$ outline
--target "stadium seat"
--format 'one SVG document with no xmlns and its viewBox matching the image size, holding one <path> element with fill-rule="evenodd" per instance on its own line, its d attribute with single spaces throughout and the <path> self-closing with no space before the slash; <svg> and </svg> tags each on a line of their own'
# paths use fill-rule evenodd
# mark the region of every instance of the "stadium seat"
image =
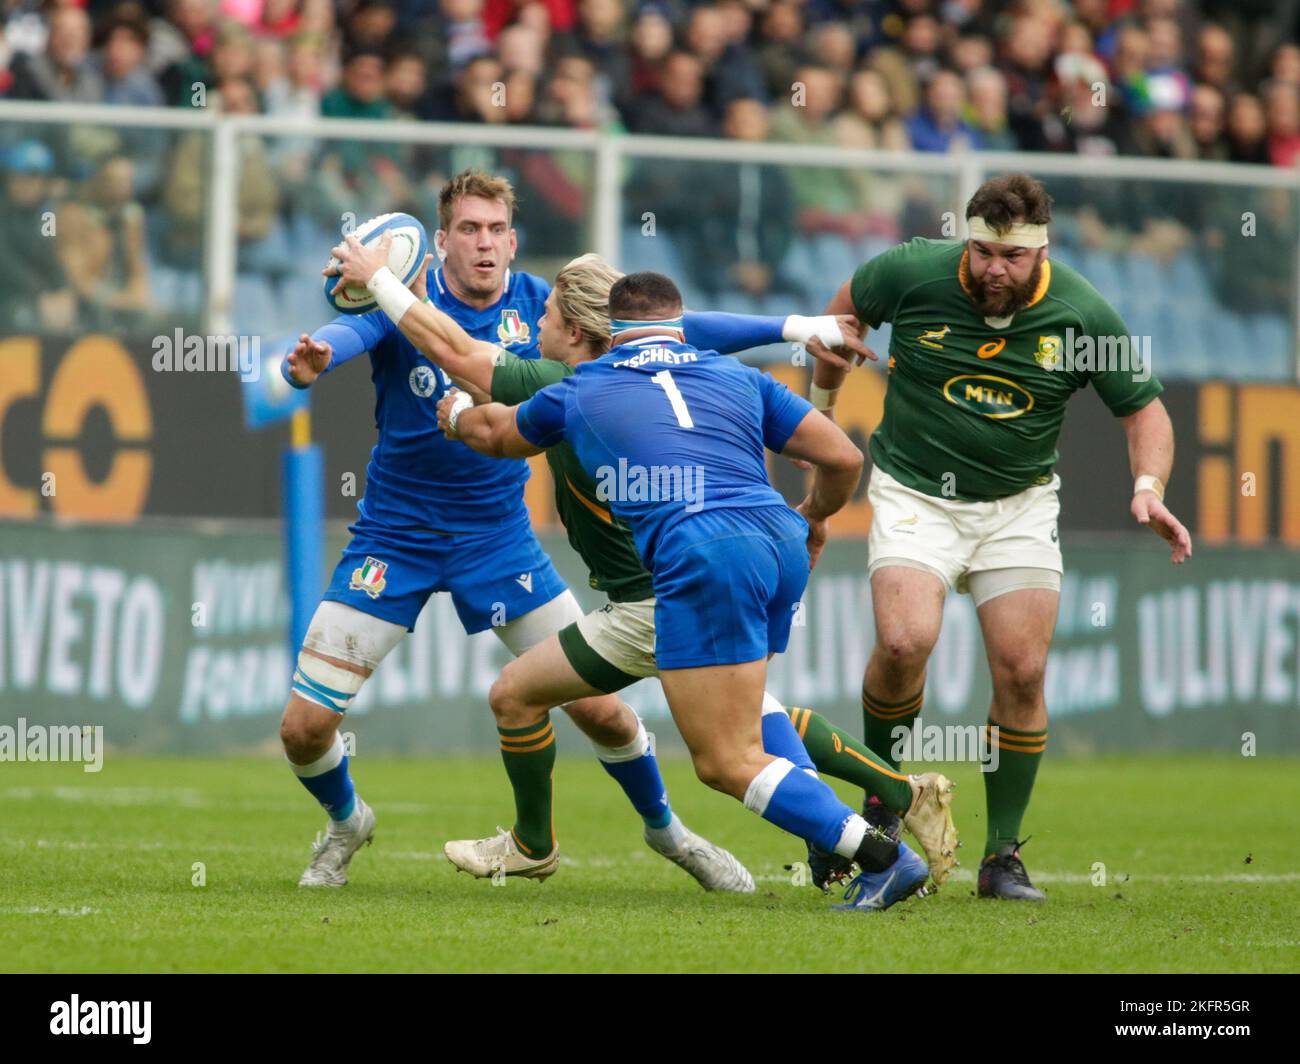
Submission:
<svg viewBox="0 0 1300 1064">
<path fill-rule="evenodd" d="M 1248 379 L 1290 381 L 1295 379 L 1295 339 L 1291 327 L 1285 318 L 1280 315 L 1255 315 L 1247 320 L 1247 330 L 1248 342 L 1244 347 L 1241 360 L 1244 366 L 1241 375 Z"/>
</svg>

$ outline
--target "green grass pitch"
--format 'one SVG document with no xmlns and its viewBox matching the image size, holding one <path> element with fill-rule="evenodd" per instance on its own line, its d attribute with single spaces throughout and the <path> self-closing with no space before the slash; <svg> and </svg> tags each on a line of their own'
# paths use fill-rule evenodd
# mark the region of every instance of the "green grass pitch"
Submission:
<svg viewBox="0 0 1300 1064">
<path fill-rule="evenodd" d="M 1044 762 L 1028 823 L 1027 866 L 1051 899 L 1043 906 L 979 901 L 972 893 L 983 833 L 983 790 L 976 769 L 957 768 L 957 813 L 965 866 L 938 894 L 874 914 L 840 914 L 813 888 L 793 885 L 782 864 L 802 859 L 801 845 L 695 781 L 687 762 L 663 763 L 675 806 L 692 827 L 733 850 L 753 871 L 760 887 L 754 896 L 710 896 L 643 844 L 637 817 L 593 759 L 562 758 L 556 768 L 556 821 L 565 862 L 546 884 L 512 879 L 500 887 L 456 873 L 440 854 L 443 839 L 481 835 L 510 822 L 507 784 L 496 758 L 354 760 L 358 788 L 378 812 L 377 838 L 354 861 L 348 888 L 305 892 L 294 886 L 324 815 L 275 759 L 107 760 L 101 774 L 85 774 L 79 765 L 0 764 L 0 969 L 7 971 L 546 971 L 1076 971 L 1300 971 L 1300 848 L 1295 841 L 1297 760 L 1168 756 Z M 1105 863 L 1106 884 L 1094 886 L 1095 862 Z M 201 861 L 207 885 L 192 885 Z"/>
</svg>

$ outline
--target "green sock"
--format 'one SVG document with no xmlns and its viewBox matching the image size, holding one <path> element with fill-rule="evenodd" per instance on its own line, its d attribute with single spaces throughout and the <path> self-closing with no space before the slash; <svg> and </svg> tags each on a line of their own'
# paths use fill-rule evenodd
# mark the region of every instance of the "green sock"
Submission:
<svg viewBox="0 0 1300 1064">
<path fill-rule="evenodd" d="M 990 718 L 988 725 L 998 727 L 997 741 L 990 753 L 997 752 L 998 766 L 996 770 L 984 773 L 988 822 L 985 852 L 987 856 L 1018 841 L 1023 817 L 1029 802 L 1039 764 L 1046 746 L 1047 731 L 1021 731 L 998 725 Z"/>
<path fill-rule="evenodd" d="M 552 777 L 556 756 L 555 735 L 549 717 L 537 723 L 516 729 L 498 728 L 503 763 L 514 792 L 516 815 L 514 830 L 515 840 L 526 857 L 538 859 L 550 854 L 555 847 L 552 808 Z"/>
<path fill-rule="evenodd" d="M 853 784 L 879 799 L 885 806 L 901 815 L 909 809 L 912 801 L 912 791 L 906 777 L 894 771 L 849 732 L 838 727 L 811 709 L 788 708 L 787 712 L 818 771 Z"/>
<path fill-rule="evenodd" d="M 863 686 L 862 701 L 866 745 L 895 771 L 899 771 L 901 759 L 893 756 L 892 752 L 898 741 L 894 734 L 894 729 L 904 727 L 910 730 L 912 723 L 921 710 L 924 691 L 924 682 L 921 688 L 914 695 L 897 702 L 886 702 L 874 697 Z"/>
</svg>

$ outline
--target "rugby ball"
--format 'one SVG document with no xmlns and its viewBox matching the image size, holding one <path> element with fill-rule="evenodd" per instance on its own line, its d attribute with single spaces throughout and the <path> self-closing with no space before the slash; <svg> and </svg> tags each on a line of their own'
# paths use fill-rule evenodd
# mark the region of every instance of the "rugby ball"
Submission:
<svg viewBox="0 0 1300 1064">
<path fill-rule="evenodd" d="M 393 273 L 405 284 L 409 284 L 422 267 L 428 250 L 426 230 L 418 219 L 406 213 L 388 213 L 369 219 L 352 233 L 364 246 L 372 246 L 379 241 L 384 233 L 391 232 L 392 238 L 388 264 Z M 335 292 L 331 291 L 340 279 L 335 275 L 327 275 L 324 280 L 324 296 L 333 309 L 342 314 L 362 314 L 374 310 L 377 305 L 375 298 L 365 286 L 347 285 Z M 338 266 L 339 260 L 331 255 L 330 266 Z"/>
</svg>

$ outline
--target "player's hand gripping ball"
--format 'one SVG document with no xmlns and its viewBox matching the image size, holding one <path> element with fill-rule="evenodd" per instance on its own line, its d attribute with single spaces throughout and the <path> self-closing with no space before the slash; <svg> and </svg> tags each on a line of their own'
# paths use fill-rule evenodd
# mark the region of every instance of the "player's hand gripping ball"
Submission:
<svg viewBox="0 0 1300 1064">
<path fill-rule="evenodd" d="M 352 233 L 364 246 L 372 246 L 379 242 L 384 233 L 392 233 L 392 243 L 389 253 L 388 266 L 404 285 L 409 285 L 419 271 L 423 269 L 428 249 L 427 234 L 421 222 L 413 216 L 403 213 L 389 213 L 369 219 Z M 366 287 L 350 284 L 333 291 L 339 280 L 337 274 L 326 275 L 323 289 L 326 300 L 337 312 L 345 314 L 363 314 L 375 309 L 377 305 L 376 299 Z M 340 261 L 332 255 L 328 267 L 337 268 Z"/>
</svg>

